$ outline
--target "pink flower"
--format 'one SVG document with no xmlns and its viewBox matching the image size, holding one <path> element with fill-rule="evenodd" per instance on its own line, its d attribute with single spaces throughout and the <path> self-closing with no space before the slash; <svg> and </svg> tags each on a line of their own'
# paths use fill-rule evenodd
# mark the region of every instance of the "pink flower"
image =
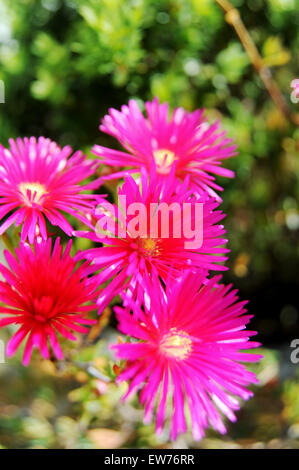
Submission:
<svg viewBox="0 0 299 470">
<path fill-rule="evenodd" d="M 109 285 L 103 289 L 98 300 L 98 305 L 102 309 L 118 294 L 127 286 L 132 297 L 143 291 L 143 285 L 146 277 L 157 274 L 166 282 L 170 278 L 178 277 L 182 269 L 204 270 L 206 272 L 211 269 L 222 270 L 227 269 L 219 264 L 227 259 L 224 255 L 228 250 L 223 247 L 227 240 L 222 237 L 225 232 L 223 226 L 217 223 L 225 216 L 221 211 L 215 210 L 219 203 L 205 195 L 200 197 L 192 195 L 192 190 L 188 190 L 189 181 L 187 177 L 183 184 L 176 180 L 173 169 L 164 181 L 160 180 L 155 169 L 155 165 L 152 165 L 149 176 L 145 168 L 141 168 L 141 188 L 131 176 L 127 176 L 122 187 L 119 191 L 119 207 L 112 206 L 117 219 L 115 236 L 105 236 L 95 232 L 75 232 L 79 236 L 89 238 L 94 241 L 102 243 L 106 246 L 86 250 L 83 255 L 100 269 L 99 280 L 103 283 L 113 279 Z M 196 248 L 185 245 L 189 241 L 185 235 L 184 226 L 188 223 L 193 226 L 196 221 L 195 207 L 197 203 L 202 203 L 202 245 Z M 138 232 L 133 234 L 134 222 L 134 212 L 130 215 L 123 206 L 121 198 L 126 197 L 126 208 L 132 207 L 140 202 L 145 213 L 140 212 L 139 230 L 143 225 L 143 231 L 139 237 Z M 169 218 L 168 233 L 162 233 L 166 223 L 164 217 L 150 217 L 153 213 L 157 215 L 164 204 L 169 209 L 173 203 L 180 209 L 173 217 L 173 224 Z M 191 222 L 184 217 L 182 207 L 186 202 L 193 209 L 190 213 Z M 153 221 L 155 219 L 157 231 L 153 232 Z M 106 214 L 107 219 L 115 220 L 112 215 Z M 125 212 L 128 214 L 125 221 L 121 214 Z M 179 233 L 175 230 L 179 227 Z"/>
<path fill-rule="evenodd" d="M 81 326 L 96 323 L 86 317 L 87 312 L 95 309 L 95 298 L 99 295 L 96 291 L 98 284 L 95 278 L 89 278 L 88 274 L 93 270 L 88 263 L 78 266 L 76 258 L 70 257 L 71 240 L 63 253 L 59 238 L 56 241 L 51 256 L 51 239 L 39 243 L 35 241 L 33 250 L 28 244 L 22 244 L 16 250 L 16 258 L 9 252 L 5 250 L 5 255 L 9 269 L 0 263 L 0 271 L 5 280 L 0 282 L 0 300 L 5 306 L 0 307 L 0 313 L 8 316 L 0 320 L 0 328 L 12 324 L 20 325 L 20 327 L 7 344 L 7 356 L 13 355 L 27 336 L 23 359 L 23 364 L 28 365 L 32 352 L 33 347 L 37 347 L 45 358 L 49 358 L 48 339 L 56 358 L 63 359 L 63 353 L 58 343 L 57 332 L 69 340 L 77 340 L 72 332 L 87 333 L 88 328 Z"/>
<path fill-rule="evenodd" d="M 185 401 L 190 411 L 194 439 L 199 440 L 205 435 L 204 430 L 210 425 L 222 434 L 227 432 L 219 410 L 231 421 L 237 421 L 234 411 L 239 409 L 239 403 L 236 396 L 246 400 L 254 394 L 245 388 L 251 383 L 258 383 L 255 375 L 239 362 L 255 362 L 261 359 L 261 355 L 245 353 L 241 350 L 258 347 L 259 343 L 247 341 L 257 332 L 244 330 L 253 315 L 244 315 L 246 302 L 238 302 L 237 291 L 218 283 L 221 276 L 214 277 L 203 284 L 204 277 L 188 272 L 179 281 L 167 285 L 164 296 L 158 283 L 147 283 L 147 300 L 143 303 L 144 310 L 136 304 L 132 306 L 133 315 L 126 309 L 116 307 L 120 331 L 137 339 L 138 342 L 112 345 L 118 359 L 127 361 L 123 370 L 117 378 L 118 382 L 129 381 L 129 387 L 124 399 L 137 390 L 141 390 L 139 397 L 141 404 L 145 406 L 144 423 L 150 423 L 156 408 L 156 432 L 160 433 L 164 425 L 167 401 L 172 398 L 171 439 L 175 439 L 179 433 L 183 433 L 187 431 L 184 409 Z"/>
<path fill-rule="evenodd" d="M 112 108 L 103 120 L 100 129 L 118 139 L 127 152 L 118 151 L 97 145 L 93 146 L 93 153 L 101 158 L 101 162 L 107 165 L 131 167 L 137 172 L 142 165 L 149 168 L 153 159 L 155 160 L 159 174 L 163 177 L 169 173 L 172 166 L 176 167 L 176 175 L 182 179 L 189 174 L 192 182 L 198 190 L 207 192 L 214 197 L 220 199 L 214 189 L 222 191 L 221 187 L 215 183 L 214 174 L 229 177 L 234 177 L 234 173 L 230 170 L 221 167 L 222 161 L 236 154 L 235 150 L 236 146 L 231 144 L 232 140 L 225 137 L 225 131 L 219 131 L 219 122 L 209 125 L 203 115 L 203 109 L 189 113 L 181 108 L 176 108 L 169 119 L 168 103 L 160 104 L 156 97 L 152 102 L 145 103 L 147 115 L 145 119 L 135 100 L 130 100 L 128 106 L 122 106 L 121 112 Z M 123 176 L 121 172 L 102 179 L 110 179 L 114 177 Z"/>
<path fill-rule="evenodd" d="M 291 98 L 292 102 L 297 103 L 299 102 L 299 79 L 293 79 L 290 85 L 293 89 L 293 93 L 292 91 Z"/>
<path fill-rule="evenodd" d="M 25 137 L 24 139 L 8 140 L 11 148 L 7 149 L 0 145 L 0 220 L 12 212 L 0 227 L 0 234 L 2 234 L 14 223 L 18 226 L 22 224 L 21 238 L 24 242 L 28 236 L 30 244 L 35 239 L 37 226 L 43 239 L 47 239 L 47 233 L 44 215 L 53 225 L 59 226 L 67 235 L 71 236 L 73 228 L 64 216 L 62 211 L 81 219 L 80 214 L 94 206 L 94 197 L 90 194 L 82 194 L 82 191 L 93 188 L 97 183 L 80 186 L 80 182 L 94 174 L 98 164 L 92 160 L 87 160 L 80 150 L 70 157 L 72 150 L 68 145 L 61 149 L 55 142 L 45 138 Z"/>
</svg>

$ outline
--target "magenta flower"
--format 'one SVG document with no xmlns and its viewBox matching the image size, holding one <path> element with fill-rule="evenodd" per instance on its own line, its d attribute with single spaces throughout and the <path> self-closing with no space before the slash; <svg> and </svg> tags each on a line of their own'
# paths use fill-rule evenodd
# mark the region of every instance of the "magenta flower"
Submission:
<svg viewBox="0 0 299 470">
<path fill-rule="evenodd" d="M 0 314 L 9 315 L 0 320 L 0 328 L 12 324 L 20 325 L 20 327 L 7 344 L 7 356 L 13 355 L 27 336 L 23 359 L 23 365 L 28 365 L 34 347 L 39 349 L 43 357 L 49 358 L 48 339 L 56 358 L 63 359 L 63 353 L 58 342 L 57 333 L 70 340 L 76 340 L 74 332 L 85 333 L 89 331 L 84 325 L 96 323 L 86 317 L 88 311 L 96 309 L 95 299 L 98 294 L 96 290 L 98 286 L 96 277 L 91 278 L 87 277 L 93 271 L 88 262 L 78 267 L 76 257 L 70 257 L 71 240 L 63 253 L 59 238 L 57 238 L 51 255 L 51 238 L 39 243 L 35 241 L 33 250 L 28 244 L 22 244 L 16 250 L 16 258 L 8 251 L 4 252 L 9 267 L 0 264 L 0 271 L 5 280 L 0 282 L 0 301 L 5 305 L 0 307 Z"/>
<path fill-rule="evenodd" d="M 227 269 L 220 264 L 227 259 L 224 255 L 228 250 L 222 246 L 228 241 L 222 237 L 225 232 L 223 226 L 217 223 L 225 216 L 222 212 L 216 209 L 219 203 L 211 199 L 206 195 L 201 197 L 192 195 L 192 190 L 187 190 L 190 181 L 187 177 L 182 185 L 175 177 L 174 168 L 164 181 L 160 180 L 153 165 L 148 176 L 146 169 L 141 168 L 141 188 L 131 176 L 127 176 L 122 187 L 119 191 L 119 207 L 112 205 L 117 219 L 113 235 L 105 236 L 100 234 L 96 228 L 96 232 L 75 232 L 79 236 L 89 238 L 93 241 L 103 243 L 105 246 L 90 249 L 85 251 L 83 255 L 100 269 L 99 280 L 103 283 L 114 278 L 102 291 L 98 300 L 99 307 L 103 308 L 118 294 L 127 286 L 133 297 L 138 294 L 138 289 L 142 292 L 145 278 L 157 273 L 166 283 L 169 278 L 176 278 L 180 273 L 182 269 L 205 270 L 222 270 Z M 186 236 L 185 225 L 198 225 L 201 221 L 202 237 L 201 244 L 189 245 L 190 239 Z M 163 204 L 168 209 L 174 205 L 178 210 L 173 212 L 173 219 L 168 222 L 167 231 L 163 233 L 166 223 L 167 213 L 162 211 Z M 197 203 L 202 203 L 202 213 L 199 220 L 196 219 L 195 207 Z M 136 203 L 138 205 L 139 219 L 138 226 L 139 230 L 134 233 Z M 190 217 L 185 217 L 182 208 L 186 204 L 190 205 Z M 109 214 L 105 214 L 105 218 L 114 220 L 113 211 Z M 129 215 L 129 207 L 134 207 L 134 211 Z M 123 203 L 124 196 L 126 200 L 126 209 Z M 126 221 L 121 215 L 126 212 Z M 101 221 L 102 212 L 98 217 Z M 153 225 L 157 230 L 153 232 Z M 157 217 L 158 213 L 163 215 Z"/>
<path fill-rule="evenodd" d="M 189 113 L 181 108 L 176 108 L 169 119 L 169 108 L 167 103 L 161 104 L 156 97 L 152 102 L 145 103 L 147 117 L 144 117 L 135 100 L 130 100 L 128 106 L 122 106 L 121 111 L 110 109 L 109 114 L 104 117 L 100 129 L 118 139 L 127 152 L 118 151 L 97 145 L 93 146 L 93 153 L 100 157 L 102 163 L 107 165 L 131 167 L 138 172 L 143 165 L 149 169 L 153 158 L 156 163 L 158 172 L 161 176 L 169 174 L 171 167 L 175 166 L 177 176 L 183 180 L 186 175 L 190 175 L 190 181 L 196 186 L 198 190 L 207 192 L 214 197 L 220 199 L 215 190 L 222 191 L 221 187 L 215 183 L 215 174 L 227 177 L 234 177 L 234 173 L 230 170 L 221 167 L 222 161 L 236 154 L 235 150 L 236 146 L 231 144 L 232 140 L 225 137 L 226 131 L 219 131 L 219 122 L 209 125 L 203 115 L 203 109 Z M 122 176 L 121 172 L 104 179 Z"/>
<path fill-rule="evenodd" d="M 254 394 L 245 388 L 251 383 L 258 383 L 255 375 L 239 362 L 255 362 L 261 359 L 261 355 L 245 353 L 241 350 L 258 347 L 259 343 L 247 341 L 257 332 L 244 330 L 252 315 L 244 315 L 246 302 L 238 302 L 236 290 L 230 291 L 230 287 L 218 284 L 221 275 L 209 280 L 203 284 L 204 277 L 187 273 L 178 282 L 167 285 L 165 297 L 161 292 L 158 282 L 147 285 L 148 297 L 143 306 L 145 311 L 136 304 L 132 308 L 134 316 L 126 309 L 116 307 L 120 331 L 137 339 L 138 342 L 113 345 L 117 358 L 127 361 L 124 369 L 117 378 L 118 382 L 129 381 L 129 387 L 124 399 L 137 390 L 141 390 L 139 397 L 141 404 L 145 406 L 144 423 L 150 423 L 156 409 L 156 432 L 160 433 L 164 425 L 167 403 L 172 397 L 171 439 L 175 439 L 179 433 L 184 433 L 187 429 L 184 409 L 185 401 L 189 408 L 194 439 L 199 440 L 205 435 L 204 430 L 210 425 L 222 434 L 227 432 L 219 410 L 231 421 L 237 421 L 234 411 L 239 409 L 239 403 L 236 396 L 246 400 Z"/>
<path fill-rule="evenodd" d="M 95 206 L 94 197 L 90 194 L 81 194 L 86 190 L 90 189 L 99 184 L 95 182 L 80 186 L 80 182 L 94 174 L 98 164 L 92 160 L 87 160 L 80 150 L 70 157 L 72 150 L 68 145 L 61 149 L 56 143 L 41 136 L 37 141 L 35 137 L 26 138 L 8 141 L 10 145 L 9 150 L 0 145 L 0 220 L 10 214 L 0 227 L 0 236 L 14 223 L 18 226 L 22 224 L 21 238 L 23 242 L 28 237 L 30 243 L 32 243 L 36 235 L 37 226 L 43 239 L 48 238 L 44 216 L 48 219 L 52 225 L 59 226 L 67 235 L 72 236 L 73 228 L 62 213 L 63 212 L 70 214 L 78 218 L 82 218 L 81 214 Z"/>
<path fill-rule="evenodd" d="M 293 79 L 290 85 L 293 89 L 293 92 L 291 94 L 291 98 L 292 102 L 297 103 L 299 102 L 299 79 Z"/>
</svg>

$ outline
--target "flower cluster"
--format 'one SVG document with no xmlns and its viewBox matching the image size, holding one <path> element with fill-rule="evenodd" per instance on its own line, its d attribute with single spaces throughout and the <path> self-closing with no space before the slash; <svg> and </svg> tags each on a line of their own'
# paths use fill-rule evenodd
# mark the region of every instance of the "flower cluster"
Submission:
<svg viewBox="0 0 299 470">
<path fill-rule="evenodd" d="M 45 137 L 10 140 L 8 149 L 0 145 L 0 233 L 14 252 L 5 250 L 6 264 L 0 264 L 2 279 L 0 286 L 1 313 L 0 326 L 18 325 L 7 346 L 7 354 L 12 356 L 24 341 L 23 365 L 28 365 L 34 348 L 46 359 L 61 360 L 64 354 L 58 339 L 76 340 L 78 334 L 85 334 L 95 321 L 91 313 L 97 309 L 99 314 L 119 294 L 124 306 L 115 308 L 119 331 L 128 336 L 128 341 L 110 345 L 119 361 L 116 382 L 128 381 L 128 390 L 124 398 L 138 392 L 140 402 L 145 408 L 144 422 L 149 423 L 155 415 L 157 433 L 161 432 L 169 416 L 171 422 L 170 439 L 186 431 L 189 419 L 194 439 L 201 439 L 210 425 L 221 433 L 226 431 L 222 415 L 232 421 L 236 420 L 235 411 L 239 409 L 239 398 L 247 400 L 253 393 L 246 388 L 257 379 L 242 363 L 258 361 L 262 356 L 242 351 L 255 348 L 260 344 L 248 340 L 257 332 L 245 330 L 251 315 L 246 315 L 245 302 L 239 302 L 236 291 L 221 283 L 221 275 L 211 277 L 211 271 L 224 271 L 228 252 L 219 193 L 223 189 L 215 182 L 215 174 L 233 178 L 233 172 L 222 167 L 222 161 L 236 154 L 236 149 L 218 123 L 208 124 L 201 109 L 190 113 L 178 107 L 169 118 L 168 105 L 155 100 L 146 103 L 146 117 L 133 99 L 119 111 L 111 108 L 99 128 L 119 140 L 125 152 L 95 145 L 91 151 L 98 157 L 90 160 L 80 152 L 73 153 L 70 147 L 62 148 Z M 58 230 L 68 237 L 83 237 L 92 241 L 94 247 L 71 255 L 72 240 L 63 249 Z M 121 178 L 117 192 L 117 200 L 113 205 L 97 191 L 102 183 Z M 98 174 L 102 164 L 111 166 L 109 175 Z M 12 249 L 14 242 L 19 237 L 18 246 Z"/>
</svg>

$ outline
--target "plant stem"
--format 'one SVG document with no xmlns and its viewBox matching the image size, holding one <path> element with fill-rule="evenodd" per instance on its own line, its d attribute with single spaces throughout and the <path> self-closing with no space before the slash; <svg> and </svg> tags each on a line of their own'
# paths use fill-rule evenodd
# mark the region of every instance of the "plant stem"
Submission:
<svg viewBox="0 0 299 470">
<path fill-rule="evenodd" d="M 272 76 L 270 69 L 264 65 L 264 62 L 256 46 L 244 24 L 237 9 L 227 0 L 215 0 L 218 4 L 225 12 L 225 18 L 227 22 L 232 25 L 236 32 L 252 64 L 258 73 L 268 92 L 276 106 L 284 117 L 298 125 L 299 123 L 299 114 L 292 114 L 290 109 L 278 86 Z"/>
<path fill-rule="evenodd" d="M 7 234 L 8 233 L 3 233 L 1 236 L 2 241 L 5 246 L 9 251 L 14 253 L 14 248 L 13 244 L 11 240 Z"/>
</svg>

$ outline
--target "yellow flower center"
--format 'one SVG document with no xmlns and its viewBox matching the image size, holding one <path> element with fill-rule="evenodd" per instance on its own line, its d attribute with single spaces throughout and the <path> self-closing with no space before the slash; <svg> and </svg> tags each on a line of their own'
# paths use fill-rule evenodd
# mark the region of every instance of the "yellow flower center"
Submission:
<svg viewBox="0 0 299 470">
<path fill-rule="evenodd" d="M 157 246 L 158 240 L 156 240 L 149 238 L 141 238 L 140 241 L 140 243 L 142 250 L 146 252 L 146 254 L 153 255 L 157 255 L 159 254 L 159 250 Z"/>
<path fill-rule="evenodd" d="M 48 192 L 46 188 L 43 184 L 36 182 L 23 182 L 25 183 L 21 183 L 20 182 L 19 189 L 23 196 L 24 200 L 27 205 L 31 205 L 34 201 L 34 203 L 38 203 L 44 195 Z M 28 191 L 30 191 L 30 195 L 28 195 Z"/>
<path fill-rule="evenodd" d="M 181 330 L 177 330 L 176 328 L 172 328 L 169 333 L 163 336 L 160 342 L 160 351 L 166 355 L 174 358 L 178 360 L 185 360 L 191 354 L 192 348 L 192 340 L 188 334 Z"/>
<path fill-rule="evenodd" d="M 157 171 L 158 173 L 167 175 L 170 172 L 171 166 L 173 163 L 177 158 L 173 152 L 169 150 L 165 149 L 159 149 L 153 152 L 153 153 L 157 167 Z"/>
</svg>

